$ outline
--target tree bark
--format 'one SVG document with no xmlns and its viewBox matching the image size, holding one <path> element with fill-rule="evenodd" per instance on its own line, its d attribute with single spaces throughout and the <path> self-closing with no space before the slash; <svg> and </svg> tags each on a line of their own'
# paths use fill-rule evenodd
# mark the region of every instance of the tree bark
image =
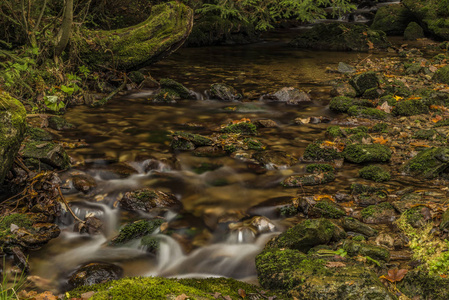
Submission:
<svg viewBox="0 0 449 300">
<path fill-rule="evenodd" d="M 61 27 L 56 38 L 55 53 L 54 52 L 55 57 L 59 57 L 62 53 L 66 47 L 69 41 L 71 35 L 73 22 L 73 0 L 66 0 L 66 3 L 64 9 L 64 13 L 62 22 Z"/>
</svg>

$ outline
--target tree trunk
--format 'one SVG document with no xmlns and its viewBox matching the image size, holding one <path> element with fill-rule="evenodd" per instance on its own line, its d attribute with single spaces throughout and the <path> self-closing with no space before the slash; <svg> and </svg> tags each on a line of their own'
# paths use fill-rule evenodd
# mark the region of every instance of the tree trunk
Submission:
<svg viewBox="0 0 449 300">
<path fill-rule="evenodd" d="M 73 0 L 66 0 L 66 5 L 65 3 L 63 18 L 61 27 L 56 38 L 56 39 L 55 54 L 54 52 L 55 57 L 59 57 L 62 53 L 66 47 L 70 38 L 72 30 L 73 18 Z"/>
</svg>

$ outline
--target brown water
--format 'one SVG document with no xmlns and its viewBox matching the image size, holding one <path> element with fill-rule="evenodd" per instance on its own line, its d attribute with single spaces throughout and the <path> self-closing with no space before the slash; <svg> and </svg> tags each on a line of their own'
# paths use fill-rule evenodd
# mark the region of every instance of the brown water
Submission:
<svg viewBox="0 0 449 300">
<path fill-rule="evenodd" d="M 304 172 L 304 163 L 290 168 L 269 170 L 263 174 L 253 172 L 244 160 L 229 157 L 215 158 L 195 157 L 189 153 L 173 153 L 169 146 L 172 131 L 182 130 L 208 135 L 222 124 L 242 118 L 256 119 L 273 119 L 280 127 L 261 130 L 257 138 L 271 150 L 283 150 L 297 157 L 302 155 L 306 146 L 315 139 L 324 137 L 324 131 L 329 124 L 296 125 L 294 119 L 298 117 L 319 116 L 337 117 L 327 109 L 330 88 L 328 81 L 339 75 L 325 72 L 327 67 L 336 68 L 339 61 L 355 63 L 368 55 L 357 53 L 305 51 L 290 48 L 278 40 L 245 46 L 182 49 L 167 59 L 151 67 L 151 75 L 157 79 L 168 77 L 176 80 L 200 94 L 214 82 L 229 83 L 245 94 L 244 103 L 227 103 L 207 100 L 183 101 L 174 105 L 151 105 L 147 99 L 150 91 L 142 91 L 115 98 L 103 108 L 74 107 L 64 116 L 78 128 L 62 137 L 68 140 L 84 139 L 89 147 L 68 150 L 70 154 L 80 163 L 79 171 L 88 173 L 97 180 L 98 186 L 92 195 L 67 194 L 76 213 L 82 217 L 91 212 L 106 222 L 103 235 L 91 236 L 72 233 L 72 220 L 68 217 L 62 221 L 63 233 L 32 257 L 33 274 L 50 280 L 53 286 L 64 283 L 68 275 L 82 264 L 94 261 L 114 262 L 124 268 L 125 275 L 200 276 L 227 276 L 255 282 L 254 258 L 268 239 L 294 221 L 281 218 L 275 213 L 276 203 L 282 204 L 298 194 L 325 194 L 348 190 L 350 183 L 355 181 L 357 169 L 349 164 L 339 173 L 335 182 L 324 186 L 290 189 L 283 188 L 279 183 L 289 175 Z M 184 204 L 184 213 L 165 216 L 179 229 L 178 234 L 188 236 L 182 243 L 164 235 L 160 252 L 156 257 L 146 253 L 136 241 L 120 248 L 109 247 L 106 242 L 115 235 L 123 222 L 139 218 L 115 207 L 114 203 L 124 192 L 143 187 L 151 187 L 174 193 Z M 267 104 L 254 100 L 264 93 L 274 92 L 283 86 L 291 86 L 310 91 L 314 102 L 298 106 Z M 254 233 L 237 224 L 240 217 L 267 216 L 276 227 L 267 233 Z M 147 157 L 166 158 L 174 155 L 180 162 L 182 170 L 173 170 L 163 165 L 158 171 L 142 172 Z M 111 161 L 130 162 L 140 172 L 124 179 L 102 170 Z M 197 175 L 192 169 L 202 163 L 212 163 L 222 166 L 215 170 Z M 229 106 L 239 106 L 242 110 L 230 112 L 223 109 Z M 199 129 L 187 128 L 186 123 L 201 124 Z M 401 185 L 400 181 L 391 180 L 391 186 Z M 259 203 L 271 203 L 260 207 Z M 197 234 L 189 235 L 192 230 Z"/>
</svg>

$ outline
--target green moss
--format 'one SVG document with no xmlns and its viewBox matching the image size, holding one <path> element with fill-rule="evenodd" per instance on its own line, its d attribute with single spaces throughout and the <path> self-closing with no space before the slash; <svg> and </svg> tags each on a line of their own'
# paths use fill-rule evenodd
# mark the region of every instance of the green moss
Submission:
<svg viewBox="0 0 449 300">
<path fill-rule="evenodd" d="M 429 112 L 429 107 L 421 100 L 405 100 L 407 101 L 402 101 L 397 103 L 392 112 L 394 114 L 392 115 L 401 116 L 410 116 L 422 114 L 425 114 Z"/>
<path fill-rule="evenodd" d="M 173 136 L 173 143 L 177 141 L 182 143 L 183 139 L 184 140 L 189 142 L 195 146 L 209 146 L 213 144 L 213 141 L 209 138 L 198 134 L 194 134 L 186 132 L 175 132 Z M 177 149 L 174 147 L 172 146 L 173 149 Z"/>
<path fill-rule="evenodd" d="M 155 253 L 159 250 L 160 244 L 160 238 L 150 235 L 146 235 L 148 236 L 144 236 L 141 240 L 141 246 L 145 247 L 147 251 L 148 252 Z"/>
<path fill-rule="evenodd" d="M 417 155 L 406 163 L 403 170 L 412 174 L 421 176 L 425 178 L 435 178 L 440 176 L 447 172 L 449 165 L 448 158 L 449 160 L 449 148 L 443 147 L 437 147 L 435 148 L 430 148 L 422 151 Z"/>
<path fill-rule="evenodd" d="M 382 182 L 390 180 L 391 176 L 389 172 L 382 168 L 382 167 L 374 165 L 370 165 L 363 168 L 359 171 L 359 176 L 362 178 L 375 181 L 376 182 Z"/>
<path fill-rule="evenodd" d="M 390 160 L 392 153 L 390 149 L 387 146 L 379 144 L 371 144 L 367 145 L 361 144 L 353 144 L 345 147 L 343 154 L 344 158 L 349 161 L 354 163 L 377 162 L 386 162 Z"/>
<path fill-rule="evenodd" d="M 388 35 L 402 35 L 407 25 L 412 18 L 411 12 L 401 4 L 393 4 L 380 7 L 377 11 L 375 17 L 371 26 L 372 29 L 384 31 Z"/>
<path fill-rule="evenodd" d="M 266 146 L 265 146 L 259 141 L 255 139 L 251 138 L 245 138 L 243 141 L 246 145 L 247 148 L 251 150 L 265 150 Z"/>
<path fill-rule="evenodd" d="M 425 37 L 423 28 L 417 23 L 415 22 L 410 22 L 404 32 L 404 39 L 407 40 L 416 40 Z"/>
<path fill-rule="evenodd" d="M 167 89 L 161 89 L 153 98 L 153 102 L 160 103 L 174 103 L 177 101 L 175 100 L 180 98 L 178 94 L 171 90 Z"/>
<path fill-rule="evenodd" d="M 364 236 L 360 235 L 356 235 L 358 236 L 354 236 L 352 239 L 352 240 L 357 242 L 361 242 L 365 241 L 365 240 Z"/>
<path fill-rule="evenodd" d="M 32 141 L 26 141 L 25 145 L 21 151 L 23 157 L 27 159 L 29 158 L 39 160 L 39 162 L 43 163 L 50 166 L 54 168 L 63 169 L 68 169 L 70 166 L 70 159 L 63 147 L 60 145 L 52 142 Z"/>
<path fill-rule="evenodd" d="M 342 113 L 346 113 L 350 107 L 354 105 L 356 101 L 355 99 L 344 96 L 339 96 L 332 98 L 329 104 L 329 109 L 333 111 Z"/>
<path fill-rule="evenodd" d="M 445 66 L 440 68 L 434 73 L 433 80 L 437 82 L 448 84 L 449 84 L 449 66 Z"/>
<path fill-rule="evenodd" d="M 388 131 L 389 125 L 386 123 L 377 123 L 377 124 L 373 126 L 370 130 L 370 132 L 379 133 L 388 133 Z"/>
<path fill-rule="evenodd" d="M 298 212 L 298 208 L 297 208 L 293 205 L 287 205 L 280 208 L 279 207 L 279 212 L 281 216 L 286 217 L 291 217 L 297 214 Z"/>
<path fill-rule="evenodd" d="M 373 88 L 377 88 L 379 84 L 379 80 L 376 73 L 372 71 L 369 71 L 355 76 L 350 80 L 350 84 L 356 89 L 358 95 L 362 95 L 368 90 Z"/>
<path fill-rule="evenodd" d="M 444 119 L 442 120 L 441 120 L 434 124 L 434 127 L 440 127 L 449 126 L 449 119 Z"/>
<path fill-rule="evenodd" d="M 333 138 L 342 137 L 344 137 L 344 134 L 342 130 L 339 126 L 331 126 L 327 128 L 326 133 L 328 135 Z"/>
<path fill-rule="evenodd" d="M 13 224 L 21 228 L 30 229 L 32 228 L 32 222 L 29 217 L 25 214 L 20 214 L 16 213 L 16 214 L 7 215 L 7 216 L 0 217 L 0 239 L 1 239 L 11 234 L 11 233 L 10 229 L 12 224 Z"/>
<path fill-rule="evenodd" d="M 384 248 L 375 246 L 360 242 L 358 242 L 353 239 L 351 240 L 346 240 L 343 245 L 343 248 L 349 255 L 354 256 L 358 255 L 367 256 L 374 259 L 378 260 L 382 260 L 388 262 L 390 258 L 390 254 L 388 250 Z"/>
<path fill-rule="evenodd" d="M 434 140 L 440 138 L 440 139 L 442 138 L 439 133 L 439 132 L 433 129 L 428 130 L 424 129 L 421 129 L 414 133 L 413 138 L 417 139 L 430 140 Z"/>
<path fill-rule="evenodd" d="M 330 172 L 334 172 L 335 170 L 336 169 L 332 166 L 328 164 L 309 164 L 308 166 L 307 164 L 306 171 L 309 173 L 313 173 Z"/>
<path fill-rule="evenodd" d="M 29 127 L 27 130 L 27 134 L 31 140 L 38 141 L 51 141 L 53 138 L 52 134 L 51 134 L 47 131 L 43 129 L 35 127 Z"/>
<path fill-rule="evenodd" d="M 346 215 L 345 211 L 341 209 L 338 205 L 332 202 L 333 201 L 322 200 L 317 203 L 313 208 L 314 213 L 319 212 L 319 214 L 323 217 L 334 219 L 338 219 Z"/>
<path fill-rule="evenodd" d="M 241 123 L 233 124 L 229 125 L 222 129 L 221 131 L 225 133 L 234 133 L 246 135 L 253 135 L 257 134 L 257 127 L 253 123 L 247 122 L 239 122 Z"/>
<path fill-rule="evenodd" d="M 386 101 L 389 106 L 395 106 L 397 104 L 397 100 L 396 99 L 391 93 L 380 98 L 379 103 L 382 104 Z"/>
<path fill-rule="evenodd" d="M 162 89 L 177 96 L 182 99 L 195 99 L 195 95 L 191 93 L 191 91 L 181 84 L 171 79 L 165 78 L 160 80 L 160 85 Z"/>
<path fill-rule="evenodd" d="M 335 180 L 335 174 L 332 172 L 322 172 L 318 174 L 316 174 L 294 175 L 290 176 L 284 180 L 281 184 L 285 187 L 290 187 L 311 186 L 325 184 L 331 182 Z"/>
<path fill-rule="evenodd" d="M 303 156 L 305 160 L 320 161 L 332 161 L 336 159 L 341 158 L 341 154 L 334 149 L 335 148 L 325 147 L 321 147 L 322 143 L 319 141 L 315 141 L 307 146 L 304 153 L 304 156 Z"/>
<path fill-rule="evenodd" d="M 416 297 L 414 298 L 420 297 L 420 299 L 424 299 L 443 300 L 449 299 L 449 290 L 447 287 L 449 284 L 449 279 L 436 275 L 429 275 L 427 272 L 414 270 L 415 271 L 409 271 L 404 278 L 404 279 L 397 283 L 397 286 L 400 291 L 410 298 Z"/>
<path fill-rule="evenodd" d="M 122 245 L 127 242 L 133 239 L 145 236 L 154 232 L 164 221 L 160 219 L 155 219 L 153 220 L 142 220 L 127 224 L 120 229 L 119 233 L 116 237 L 111 240 L 110 244 L 115 246 L 116 245 Z"/>
<path fill-rule="evenodd" d="M 424 217 L 422 213 L 422 210 L 423 206 L 417 206 L 407 210 L 404 212 L 402 217 L 406 219 L 404 220 L 413 227 L 419 227 L 423 225 L 424 225 Z"/>
<path fill-rule="evenodd" d="M 385 119 L 388 115 L 387 113 L 379 109 L 374 108 L 364 107 L 353 105 L 348 109 L 347 113 L 352 116 L 362 117 L 376 119 L 381 120 Z"/>
<path fill-rule="evenodd" d="M 392 205 L 388 202 L 383 202 L 377 205 L 371 205 L 365 208 L 361 211 L 361 214 L 364 219 L 372 217 L 374 217 L 379 214 L 384 210 L 389 210 L 394 209 Z"/>
</svg>

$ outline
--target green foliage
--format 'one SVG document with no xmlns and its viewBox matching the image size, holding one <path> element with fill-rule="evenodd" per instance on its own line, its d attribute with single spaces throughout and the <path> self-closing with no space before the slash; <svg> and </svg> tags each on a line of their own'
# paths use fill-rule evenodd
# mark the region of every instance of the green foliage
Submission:
<svg viewBox="0 0 449 300">
<path fill-rule="evenodd" d="M 359 176 L 362 178 L 375 181 L 376 182 L 382 182 L 390 180 L 391 176 L 389 172 L 383 169 L 382 167 L 374 165 L 370 165 L 363 168 L 359 171 Z"/>
<path fill-rule="evenodd" d="M 11 281 L 8 278 L 6 270 L 3 270 L 1 275 L 0 288 L 0 300 L 12 300 L 19 299 L 18 294 L 22 289 L 26 287 L 27 277 L 24 270 L 19 274 L 15 274 Z M 5 256 L 3 256 L 3 265 L 5 265 Z"/>
<path fill-rule="evenodd" d="M 204 3 L 202 7 L 195 12 L 205 14 L 219 15 L 223 19 L 235 19 L 253 23 L 257 30 L 266 30 L 273 27 L 273 23 L 282 19 L 296 19 L 302 21 L 310 21 L 316 19 L 323 19 L 327 16 L 325 8 L 331 6 L 335 8 L 332 12 L 333 16 L 345 13 L 356 8 L 346 0 L 319 0 L 315 1 L 305 0 L 239 0 L 216 0 L 209 3 Z"/>
</svg>

